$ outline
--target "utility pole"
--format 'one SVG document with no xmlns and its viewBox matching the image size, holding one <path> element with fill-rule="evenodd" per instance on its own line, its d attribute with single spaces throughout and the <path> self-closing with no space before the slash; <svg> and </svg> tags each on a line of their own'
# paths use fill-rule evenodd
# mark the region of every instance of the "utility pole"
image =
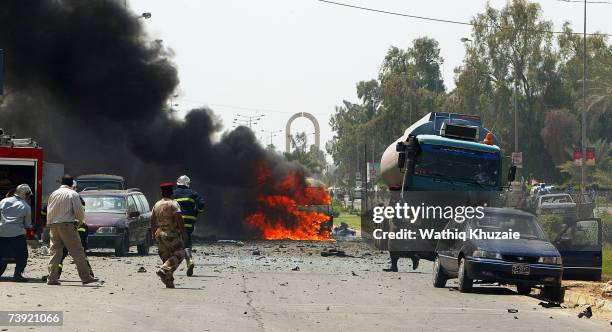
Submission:
<svg viewBox="0 0 612 332">
<path fill-rule="evenodd" d="M 587 0 L 584 0 L 584 15 L 583 38 L 583 74 L 582 97 L 583 107 L 581 115 L 581 162 L 581 194 L 584 194 L 585 178 L 586 150 L 586 112 L 587 108 L 586 97 L 586 89 L 587 67 L 587 41 L 586 37 L 587 21 Z"/>
</svg>

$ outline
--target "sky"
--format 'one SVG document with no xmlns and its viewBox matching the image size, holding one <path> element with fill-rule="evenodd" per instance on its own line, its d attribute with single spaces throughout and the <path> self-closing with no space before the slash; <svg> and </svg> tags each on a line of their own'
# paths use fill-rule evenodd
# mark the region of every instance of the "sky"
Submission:
<svg viewBox="0 0 612 332">
<path fill-rule="evenodd" d="M 199 106 L 210 106 L 221 118 L 226 130 L 231 130 L 233 121 L 238 115 L 249 116 L 265 115 L 252 128 L 265 146 L 270 143 L 270 132 L 281 131 L 272 137 L 272 142 L 280 151 L 285 149 L 285 126 L 288 119 L 297 112 L 309 112 L 318 118 L 321 129 L 322 151 L 325 143 L 334 136 L 328 123 L 335 107 L 345 100 L 357 103 L 356 82 L 376 78 L 386 51 L 392 46 L 406 48 L 418 37 L 427 36 L 438 40 L 444 60 L 443 75 L 446 87 L 454 87 L 454 68 L 461 65 L 464 57 L 464 46 L 460 39 L 471 35 L 471 27 L 386 15 L 331 5 L 315 0 L 127 0 L 127 4 L 135 13 L 150 12 L 153 17 L 143 22 L 152 39 L 162 39 L 165 46 L 172 49 L 175 54 L 173 60 L 178 67 L 180 83 L 178 95 L 172 102 L 181 114 Z M 487 0 L 336 0 L 349 4 L 415 15 L 468 22 L 474 15 L 483 11 Z M 540 0 L 543 17 L 553 22 L 557 31 L 565 20 L 571 22 L 575 31 L 582 32 L 583 16 L 583 4 L 558 0 Z M 612 2 L 605 4 L 588 4 L 587 32 L 599 31 L 612 34 Z M 308 134 L 309 142 L 314 143 L 313 124 L 305 118 L 298 118 L 293 123 L 291 133 L 304 132 Z M 489 0 L 490 5 L 499 9 L 506 5 L 507 0 Z"/>
</svg>

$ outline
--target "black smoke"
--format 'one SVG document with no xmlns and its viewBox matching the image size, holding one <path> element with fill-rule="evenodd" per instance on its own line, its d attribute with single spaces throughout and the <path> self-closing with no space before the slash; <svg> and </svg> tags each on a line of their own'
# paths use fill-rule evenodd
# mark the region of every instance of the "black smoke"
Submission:
<svg viewBox="0 0 612 332">
<path fill-rule="evenodd" d="M 168 109 L 167 99 L 174 94 L 179 82 L 176 68 L 172 61 L 172 51 L 164 47 L 161 41 L 151 40 L 144 32 L 140 18 L 123 8 L 123 2 L 111 0 L 3 0 L 0 9 L 0 47 L 5 51 L 5 94 L 0 114 L 0 127 L 20 137 L 34 137 L 43 146 L 46 160 L 65 164 L 66 169 L 75 174 L 98 173 L 120 174 L 126 177 L 131 185 L 142 188 L 155 198 L 159 181 L 172 181 L 182 174 L 190 175 L 195 188 L 205 193 L 208 201 L 206 218 L 228 232 L 238 232 L 243 230 L 240 220 L 255 209 L 255 166 L 264 160 L 277 178 L 298 167 L 264 150 L 249 129 L 242 127 L 222 134 L 219 143 L 211 139 L 223 130 L 220 120 L 209 108 L 191 110 L 184 119 L 176 119 Z"/>
</svg>

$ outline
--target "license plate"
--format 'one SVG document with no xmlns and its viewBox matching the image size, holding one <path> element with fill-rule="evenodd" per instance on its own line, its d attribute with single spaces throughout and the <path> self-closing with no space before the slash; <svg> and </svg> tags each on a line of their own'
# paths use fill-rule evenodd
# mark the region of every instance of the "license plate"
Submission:
<svg viewBox="0 0 612 332">
<path fill-rule="evenodd" d="M 529 265 L 521 264 L 514 264 L 512 267 L 512 274 L 525 275 L 529 275 L 530 273 L 530 269 Z"/>
</svg>

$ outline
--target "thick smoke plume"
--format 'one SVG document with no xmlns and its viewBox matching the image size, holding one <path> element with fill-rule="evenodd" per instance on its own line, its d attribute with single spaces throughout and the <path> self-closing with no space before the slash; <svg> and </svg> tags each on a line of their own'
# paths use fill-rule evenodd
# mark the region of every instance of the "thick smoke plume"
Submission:
<svg viewBox="0 0 612 332">
<path fill-rule="evenodd" d="M 19 137 L 34 137 L 43 146 L 46 160 L 61 163 L 73 174 L 106 173 L 124 175 L 132 185 L 146 190 L 152 199 L 157 198 L 157 186 L 160 181 L 173 181 L 179 174 L 191 175 L 194 187 L 205 194 L 207 199 L 207 221 L 215 223 L 228 233 L 244 232 L 242 219 L 256 208 L 256 187 L 255 166 L 264 160 L 277 179 L 298 168 L 280 157 L 266 152 L 249 129 L 243 127 L 222 134 L 219 142 L 212 142 L 211 137 L 222 130 L 221 123 L 211 110 L 204 108 L 191 110 L 183 121 L 175 119 L 168 110 L 167 99 L 174 94 L 179 82 L 176 68 L 172 62 L 172 52 L 164 47 L 160 41 L 153 41 L 145 35 L 140 18 L 123 8 L 123 4 L 112 0 L 4 0 L 0 9 L 0 46 L 5 52 L 5 94 L 0 114 L 0 126 Z"/>
</svg>

